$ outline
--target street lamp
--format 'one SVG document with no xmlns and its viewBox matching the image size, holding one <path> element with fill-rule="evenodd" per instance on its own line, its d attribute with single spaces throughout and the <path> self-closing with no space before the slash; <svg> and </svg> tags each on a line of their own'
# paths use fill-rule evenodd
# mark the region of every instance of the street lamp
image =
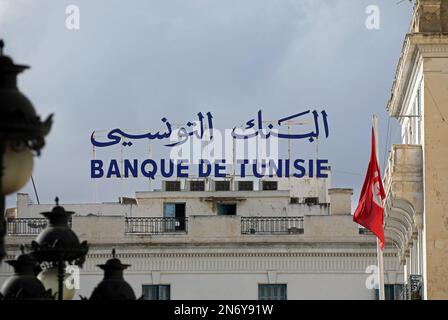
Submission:
<svg viewBox="0 0 448 320">
<path fill-rule="evenodd" d="M 46 290 L 44 286 L 36 277 L 35 271 L 38 266 L 37 262 L 33 257 L 28 254 L 25 254 L 23 244 L 21 247 L 21 254 L 18 255 L 15 260 L 9 260 L 5 262 L 12 266 L 14 270 L 13 276 L 7 279 L 0 290 L 0 300 L 35 300 L 52 299 L 51 290 Z"/>
<path fill-rule="evenodd" d="M 0 263 L 6 255 L 4 243 L 4 238 L 6 234 L 5 207 L 5 196 L 17 191 L 25 185 L 31 176 L 33 168 L 33 152 L 38 156 L 45 143 L 45 139 L 52 126 L 52 114 L 45 121 L 41 121 L 32 104 L 17 88 L 17 75 L 30 67 L 23 65 L 16 65 L 11 58 L 3 54 L 4 43 L 0 38 L 0 192 Z M 75 291 L 64 290 L 65 269 L 67 265 L 82 266 L 88 251 L 87 241 L 81 243 L 68 224 L 70 217 L 75 212 L 69 212 L 60 206 L 56 197 L 56 205 L 51 212 L 42 213 L 49 221 L 48 225 L 31 244 L 31 250 L 30 254 L 25 254 L 23 245 L 21 249 L 22 253 L 14 260 L 5 261 L 14 268 L 14 275 L 5 282 L 0 291 L 0 299 L 26 300 L 35 299 L 53 299 L 52 294 L 56 294 L 58 300 L 72 296 Z M 93 291 L 91 300 L 136 300 L 135 295 L 131 287 L 123 278 L 123 270 L 129 267 L 116 258 L 113 250 L 113 258 L 98 267 L 104 270 L 104 278 Z M 53 267 L 43 271 L 36 278 L 36 271 L 43 265 Z M 52 286 L 54 290 L 46 290 Z"/>
<path fill-rule="evenodd" d="M 68 221 L 73 212 L 69 212 L 60 206 L 56 197 L 56 206 L 49 212 L 40 213 L 49 220 L 47 226 L 31 244 L 31 250 L 29 254 L 25 254 L 23 244 L 21 248 L 22 254 L 15 260 L 5 261 L 13 267 L 15 272 L 13 276 L 6 280 L 0 291 L 0 300 L 32 300 L 45 299 L 72 300 L 74 293 L 73 289 L 64 290 L 65 274 L 65 268 L 67 264 L 82 266 L 88 251 L 87 241 L 80 243 L 78 238 L 69 226 Z M 91 294 L 90 300 L 102 301 L 117 300 L 136 300 L 135 294 L 131 286 L 124 280 L 123 271 L 131 265 L 123 264 L 116 256 L 114 248 L 112 254 L 112 259 L 107 260 L 105 264 L 98 265 L 104 272 L 104 278 L 100 281 Z M 81 296 L 82 301 L 88 299 Z"/>
<path fill-rule="evenodd" d="M 0 263 L 6 254 L 4 244 L 4 239 L 6 232 L 6 223 L 4 215 L 5 209 L 5 195 L 15 192 L 24 186 L 32 175 L 33 161 L 32 155 L 34 151 L 38 156 L 45 143 L 45 137 L 50 131 L 52 124 L 52 114 L 45 121 L 41 121 L 32 104 L 18 89 L 17 84 L 17 75 L 30 67 L 22 65 L 16 65 L 11 58 L 3 54 L 4 42 L 0 39 L 0 155 Z"/>
<path fill-rule="evenodd" d="M 41 266 L 41 272 L 37 275 L 37 279 L 40 280 L 46 289 L 57 294 L 59 291 L 59 287 L 58 268 L 46 268 L 46 266 Z M 63 288 L 63 295 L 62 300 L 71 300 L 75 297 L 76 289 L 74 283 L 73 275 L 67 272 L 64 273 Z"/>
<path fill-rule="evenodd" d="M 88 249 L 88 245 L 86 241 L 80 242 L 74 231 L 69 227 L 68 223 L 69 219 L 74 212 L 66 211 L 63 207 L 59 206 L 59 199 L 56 197 L 56 206 L 49 212 L 40 213 L 49 220 L 47 226 L 31 244 L 31 255 L 41 264 L 48 265 L 58 270 L 52 274 L 57 277 L 57 300 L 63 300 L 64 296 L 64 282 L 66 273 L 65 270 L 67 265 L 74 265 L 82 268 Z M 50 284 L 52 279 L 47 279 Z M 47 278 L 52 276 L 47 274 Z"/>
<path fill-rule="evenodd" d="M 124 279 L 123 275 L 123 271 L 131 265 L 122 264 L 120 260 L 116 258 L 115 249 L 112 249 L 112 259 L 107 260 L 105 264 L 97 266 L 104 271 L 104 278 L 97 286 L 94 290 L 91 295 L 90 300 L 104 301 L 111 300 L 136 300 L 135 294 L 132 288 Z"/>
</svg>

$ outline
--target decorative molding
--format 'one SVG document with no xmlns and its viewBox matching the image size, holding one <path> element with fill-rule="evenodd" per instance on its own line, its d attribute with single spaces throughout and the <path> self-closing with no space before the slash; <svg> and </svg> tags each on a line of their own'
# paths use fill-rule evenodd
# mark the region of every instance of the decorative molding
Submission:
<svg viewBox="0 0 448 320">
<path fill-rule="evenodd" d="M 114 246 L 117 250 L 116 256 L 120 259 L 148 258 L 205 258 L 244 257 L 252 258 L 250 257 L 376 257 L 376 246 L 359 246 L 359 248 L 316 248 L 302 247 L 297 245 L 292 247 L 288 246 L 271 246 L 257 247 L 237 248 L 233 247 L 225 248 L 201 248 L 189 247 L 173 249 L 174 248 L 149 248 L 143 249 L 127 246 L 123 247 L 119 246 Z M 106 260 L 111 258 L 109 248 L 104 250 L 99 247 L 92 246 L 86 259 L 102 259 Z M 396 257 L 395 251 L 385 251 L 384 257 Z M 11 251 L 5 259 L 13 259 L 19 252 Z"/>
<path fill-rule="evenodd" d="M 391 91 L 391 96 L 388 103 L 387 109 L 392 116 L 398 114 L 402 105 L 405 94 L 402 92 L 409 86 L 414 69 L 417 67 L 416 63 L 419 59 L 420 56 L 425 56 L 429 54 L 446 54 L 448 58 L 448 33 L 408 33 L 405 38 L 401 54 L 397 68 Z"/>
<path fill-rule="evenodd" d="M 368 265 L 377 265 L 376 252 L 364 252 L 304 253 L 297 252 L 287 253 L 228 253 L 224 254 L 214 253 L 160 253 L 156 254 L 145 252 L 128 254 L 116 254 L 124 262 L 132 265 L 125 273 L 130 274 L 151 274 L 155 282 L 160 278 L 160 274 L 174 273 L 265 273 L 273 270 L 277 273 L 334 273 L 343 274 L 364 273 Z M 109 254 L 101 253 L 88 255 L 81 273 L 85 274 L 102 274 L 101 270 L 97 266 L 109 258 Z M 385 253 L 385 270 L 399 270 L 397 255 L 391 253 Z M 0 274 L 10 273 L 12 269 L 3 263 Z M 274 274 L 268 274 L 268 278 L 272 279 Z"/>
<path fill-rule="evenodd" d="M 448 54 L 448 43 L 440 44 L 420 43 L 418 45 L 417 43 L 418 49 L 418 51 L 423 54 L 432 53 L 444 53 Z"/>
</svg>

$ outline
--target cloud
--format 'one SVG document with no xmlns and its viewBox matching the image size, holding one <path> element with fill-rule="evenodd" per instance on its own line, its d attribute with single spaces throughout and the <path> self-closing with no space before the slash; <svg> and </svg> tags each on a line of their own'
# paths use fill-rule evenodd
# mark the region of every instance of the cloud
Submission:
<svg viewBox="0 0 448 320">
<path fill-rule="evenodd" d="M 9 21 L 12 14 L 11 9 L 10 11 L 11 6 L 11 2 L 3 0 L 0 0 L 0 27 L 2 24 L 6 24 Z"/>
<path fill-rule="evenodd" d="M 88 139 L 92 130 L 113 128 L 148 129 L 159 128 L 162 115 L 176 122 L 189 120 L 199 111 L 212 111 L 219 128 L 230 127 L 253 115 L 261 107 L 271 119 L 311 108 L 326 109 L 330 113 L 331 138 L 319 146 L 321 155 L 329 158 L 334 169 L 364 173 L 369 150 L 365 150 L 371 113 L 379 113 L 383 131 L 387 117 L 385 107 L 404 35 L 410 21 L 410 8 L 385 1 L 266 0 L 230 1 L 181 0 L 159 1 L 135 0 L 129 3 L 115 0 L 30 1 L 0 0 L 0 31 L 7 40 L 8 51 L 19 62 L 29 64 L 33 67 L 19 78 L 21 90 L 29 96 L 42 117 L 55 111 L 55 124 L 41 158 L 36 161 L 35 178 L 42 201 L 51 202 L 56 193 L 68 202 L 91 201 L 94 187 L 89 177 L 89 160 L 93 153 Z M 378 31 L 368 31 L 364 26 L 366 6 L 373 3 L 381 8 L 382 29 Z M 65 28 L 65 6 L 69 4 L 79 5 L 81 14 L 81 30 L 71 32 Z M 121 194 L 119 181 L 101 183 L 99 200 L 113 201 Z M 334 173 L 334 185 L 359 189 L 362 177 Z M 147 187 L 147 181 L 126 181 L 125 192 L 129 195 Z M 296 155 L 313 156 L 313 147 L 309 150 L 295 149 Z M 8 197 L 8 205 L 12 204 L 15 197 Z M 32 185 L 22 191 L 32 193 Z"/>
</svg>

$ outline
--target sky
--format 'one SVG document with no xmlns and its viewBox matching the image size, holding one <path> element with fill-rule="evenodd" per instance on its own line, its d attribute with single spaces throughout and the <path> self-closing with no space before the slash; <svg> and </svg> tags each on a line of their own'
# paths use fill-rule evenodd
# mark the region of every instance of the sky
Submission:
<svg viewBox="0 0 448 320">
<path fill-rule="evenodd" d="M 91 132 L 98 129 L 129 128 L 138 130 L 160 128 L 160 118 L 166 117 L 176 122 L 188 121 L 199 112 L 212 112 L 218 128 L 231 128 L 244 119 L 252 119 L 261 108 L 266 118 L 276 119 L 310 109 L 327 110 L 332 135 L 319 145 L 319 156 L 330 160 L 333 187 L 355 188 L 354 202 L 357 201 L 369 158 L 371 121 L 372 113 L 379 116 L 380 162 L 382 168 L 390 143 L 399 141 L 399 129 L 395 120 L 389 120 L 386 107 L 405 35 L 409 28 L 413 3 L 384 0 L 169 0 L 78 0 L 62 1 L 0 0 L 0 37 L 6 41 L 5 53 L 13 57 L 16 62 L 33 67 L 19 77 L 19 88 L 33 103 L 38 113 L 44 118 L 51 113 L 55 114 L 53 127 L 41 156 L 35 159 L 34 178 L 41 203 L 51 203 L 57 195 L 63 203 L 113 202 L 121 195 L 130 196 L 149 187 L 145 179 L 126 182 L 125 187 L 116 180 L 101 181 L 99 191 L 90 177 L 90 161 L 92 157 Z M 74 4 L 80 9 L 80 30 L 66 29 L 66 7 Z M 379 29 L 370 30 L 366 26 L 366 7 L 376 5 L 380 12 Z M 35 202 L 33 187 L 29 182 L 20 192 L 29 193 Z M 7 207 L 15 206 L 15 194 L 7 197 Z M 313 157 L 295 149 L 293 157 Z"/>
</svg>

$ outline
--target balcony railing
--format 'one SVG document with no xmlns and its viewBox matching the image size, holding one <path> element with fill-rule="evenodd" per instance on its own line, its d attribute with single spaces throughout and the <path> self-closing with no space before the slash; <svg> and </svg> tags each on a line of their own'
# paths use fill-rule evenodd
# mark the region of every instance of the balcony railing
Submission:
<svg viewBox="0 0 448 320">
<path fill-rule="evenodd" d="M 7 221 L 7 234 L 11 236 L 34 236 L 39 234 L 47 225 L 47 218 L 9 218 Z M 69 225 L 71 228 L 71 219 L 69 219 Z"/>
<path fill-rule="evenodd" d="M 241 217 L 241 233 L 246 235 L 269 234 L 304 234 L 303 217 Z"/>
<path fill-rule="evenodd" d="M 418 275 L 410 275 L 408 279 L 408 281 L 403 287 L 403 289 L 401 293 L 401 300 L 422 300 L 423 298 L 423 285 L 422 276 Z"/>
<path fill-rule="evenodd" d="M 175 233 L 187 233 L 188 229 L 188 218 L 176 218 L 154 217 L 129 217 L 124 221 L 126 221 L 125 232 L 128 234 L 152 234 Z"/>
</svg>

